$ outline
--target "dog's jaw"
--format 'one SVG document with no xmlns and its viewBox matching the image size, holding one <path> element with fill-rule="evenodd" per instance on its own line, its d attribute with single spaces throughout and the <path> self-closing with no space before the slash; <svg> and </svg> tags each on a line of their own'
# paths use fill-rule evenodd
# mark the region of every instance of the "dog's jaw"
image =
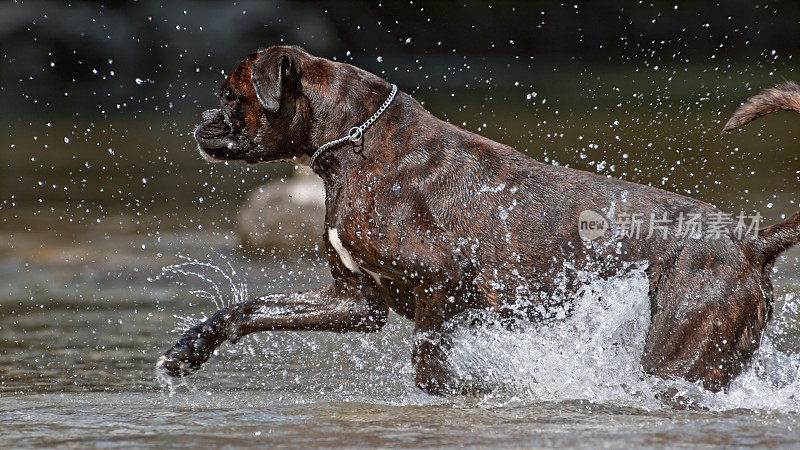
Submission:
<svg viewBox="0 0 800 450">
<path fill-rule="evenodd" d="M 210 163 L 220 163 L 225 161 L 223 159 L 219 159 L 212 156 L 205 151 L 202 146 L 198 145 L 198 151 L 204 160 Z"/>
</svg>

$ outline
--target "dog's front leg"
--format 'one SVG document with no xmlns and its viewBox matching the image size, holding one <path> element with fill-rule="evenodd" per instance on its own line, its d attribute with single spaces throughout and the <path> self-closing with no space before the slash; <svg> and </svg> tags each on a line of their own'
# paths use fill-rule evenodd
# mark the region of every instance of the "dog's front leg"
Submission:
<svg viewBox="0 0 800 450">
<path fill-rule="evenodd" d="M 296 293 L 272 294 L 219 310 L 204 322 L 188 330 L 180 340 L 160 358 L 157 366 L 170 375 L 176 377 L 189 375 L 200 368 L 218 346 L 227 340 L 234 343 L 247 334 L 261 331 L 282 330 L 311 330 L 344 332 L 349 331 L 371 332 L 379 330 L 385 323 L 388 310 L 387 306 L 369 286 L 363 285 L 356 280 L 338 280 L 322 288 Z"/>
</svg>

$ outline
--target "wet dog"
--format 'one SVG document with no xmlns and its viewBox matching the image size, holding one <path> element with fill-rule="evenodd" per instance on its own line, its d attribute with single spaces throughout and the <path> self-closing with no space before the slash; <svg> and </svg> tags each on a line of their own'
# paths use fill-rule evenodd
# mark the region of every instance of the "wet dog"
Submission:
<svg viewBox="0 0 800 450">
<path fill-rule="evenodd" d="M 581 286 L 581 273 L 614 274 L 632 264 L 645 264 L 650 285 L 651 321 L 641 362 L 645 372 L 666 378 L 683 378 L 717 392 L 742 371 L 753 354 L 772 309 L 772 287 L 768 275 L 777 256 L 800 239 L 800 214 L 758 232 L 740 217 L 738 221 L 706 203 L 650 187 L 577 170 L 540 163 L 508 147 L 435 118 L 416 101 L 377 76 L 349 65 L 315 57 L 296 47 L 274 47 L 252 54 L 230 74 L 220 91 L 221 108 L 207 111 L 194 134 L 201 154 L 210 161 L 243 160 L 252 163 L 292 159 L 307 163 L 323 179 L 326 193 L 325 242 L 333 283 L 307 292 L 269 294 L 221 310 L 191 329 L 157 363 L 170 376 L 185 376 L 197 370 L 223 341 L 234 343 L 247 334 L 271 330 L 380 331 L 390 309 L 415 322 L 413 357 L 417 385 L 430 393 L 462 393 L 476 388 L 448 370 L 448 336 L 453 324 L 475 310 L 511 324 L 516 320 L 549 320 L 559 311 L 569 311 L 570 298 Z M 800 94 L 796 85 L 787 84 L 753 97 L 735 113 L 724 129 L 731 130 L 772 111 L 786 109 L 800 112 Z"/>
</svg>

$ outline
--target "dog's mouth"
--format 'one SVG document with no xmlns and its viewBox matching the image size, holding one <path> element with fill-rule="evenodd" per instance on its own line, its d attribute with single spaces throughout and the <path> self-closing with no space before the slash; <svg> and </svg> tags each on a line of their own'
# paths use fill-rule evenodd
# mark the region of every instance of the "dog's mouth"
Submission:
<svg viewBox="0 0 800 450">
<path fill-rule="evenodd" d="M 198 145 L 198 150 L 201 156 L 204 160 L 208 162 L 215 163 L 223 162 L 226 160 L 223 156 L 221 150 L 223 149 L 212 149 L 206 148 L 201 145 Z"/>
<path fill-rule="evenodd" d="M 202 157 L 209 162 L 221 162 L 233 158 L 232 152 L 238 148 L 238 143 L 232 136 L 232 131 L 220 109 L 204 111 L 202 118 L 202 122 L 195 128 L 194 137 L 198 144 L 198 149 Z"/>
</svg>

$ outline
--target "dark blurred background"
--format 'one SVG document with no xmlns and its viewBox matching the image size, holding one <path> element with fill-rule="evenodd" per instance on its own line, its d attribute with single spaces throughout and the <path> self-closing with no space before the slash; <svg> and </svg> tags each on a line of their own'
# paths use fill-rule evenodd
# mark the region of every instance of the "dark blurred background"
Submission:
<svg viewBox="0 0 800 450">
<path fill-rule="evenodd" d="M 719 134 L 721 123 L 748 94 L 787 79 L 799 79 L 796 62 L 800 41 L 800 3 L 794 1 L 666 2 L 460 2 L 246 1 L 231 2 L 73 1 L 6 2 L 0 6 L 0 66 L 2 116 L 6 125 L 0 157 L 0 228 L 18 238 L 52 236 L 68 241 L 83 233 L 152 235 L 171 230 L 227 230 L 233 226 L 235 210 L 251 189 L 268 179 L 290 176 L 290 165 L 207 164 L 198 159 L 190 133 L 202 110 L 216 105 L 215 94 L 226 72 L 257 48 L 280 43 L 300 45 L 317 55 L 358 65 L 398 84 L 441 118 L 513 146 L 535 158 L 654 185 L 707 200 L 731 211 L 758 211 L 774 218 L 796 208 L 798 160 L 798 118 L 775 115 L 731 136 Z"/>
</svg>

